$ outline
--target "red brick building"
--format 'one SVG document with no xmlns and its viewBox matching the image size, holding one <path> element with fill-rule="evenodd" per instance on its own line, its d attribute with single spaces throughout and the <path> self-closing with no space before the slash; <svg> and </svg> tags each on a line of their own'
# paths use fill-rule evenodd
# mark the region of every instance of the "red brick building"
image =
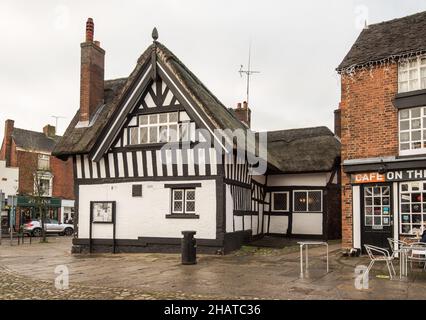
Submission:
<svg viewBox="0 0 426 320">
<path fill-rule="evenodd" d="M 337 69 L 341 77 L 341 101 L 337 115 L 341 115 L 342 199 L 342 234 L 344 247 L 360 249 L 367 243 L 387 248 L 389 238 L 413 237 L 424 231 L 426 224 L 426 53 L 426 11 L 411 16 L 371 25 L 364 29 L 342 62 Z"/>
<path fill-rule="evenodd" d="M 6 120 L 4 136 L 0 151 L 0 160 L 6 160 L 6 167 L 15 167 L 19 168 L 19 180 L 17 194 L 17 210 L 15 219 L 15 225 L 19 225 L 23 219 L 36 218 L 40 215 L 29 199 L 36 194 L 41 194 L 36 192 L 36 185 L 40 187 L 43 196 L 49 199 L 48 217 L 60 221 L 71 219 L 74 211 L 74 196 L 73 167 L 71 161 L 62 161 L 52 156 L 51 153 L 59 138 L 56 134 L 54 126 L 47 125 L 43 128 L 43 132 L 38 132 L 15 128 L 13 120 Z"/>
</svg>

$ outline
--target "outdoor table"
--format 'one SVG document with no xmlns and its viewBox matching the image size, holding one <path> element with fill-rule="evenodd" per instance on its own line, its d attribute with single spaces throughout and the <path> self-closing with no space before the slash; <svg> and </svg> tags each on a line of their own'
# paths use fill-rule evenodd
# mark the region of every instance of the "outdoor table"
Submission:
<svg viewBox="0 0 426 320">
<path fill-rule="evenodd" d="M 303 264 L 303 249 L 305 246 L 305 253 L 306 259 L 305 257 L 306 263 L 305 267 L 306 273 L 308 270 L 308 247 L 311 245 L 322 245 L 326 246 L 327 270 L 327 274 L 329 271 L 329 263 L 328 244 L 327 242 L 315 241 L 300 241 L 302 242 L 298 242 L 298 243 L 300 247 L 300 277 L 304 279 Z"/>
<path fill-rule="evenodd" d="M 400 278 L 401 280 L 403 276 L 406 277 L 408 276 L 408 252 L 411 250 L 425 251 L 425 247 L 419 246 L 418 247 L 414 246 L 408 246 L 410 245 L 406 246 L 402 246 L 400 249 L 400 258 L 399 256 L 400 264 Z"/>
</svg>

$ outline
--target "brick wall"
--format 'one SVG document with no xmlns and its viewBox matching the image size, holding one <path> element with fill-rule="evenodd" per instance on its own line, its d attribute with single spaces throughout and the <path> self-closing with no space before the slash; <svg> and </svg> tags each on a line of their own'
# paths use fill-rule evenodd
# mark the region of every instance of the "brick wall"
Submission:
<svg viewBox="0 0 426 320">
<path fill-rule="evenodd" d="M 398 154 L 398 132 L 397 109 L 392 105 L 392 100 L 397 92 L 397 64 L 386 67 L 377 67 L 370 71 L 358 72 L 354 76 L 342 75 L 341 82 L 341 137 L 342 147 L 341 154 L 342 160 L 386 156 Z M 342 171 L 342 247 L 347 248 L 352 247 L 352 194 L 350 184 L 350 177 Z"/>
<path fill-rule="evenodd" d="M 55 157 L 51 156 L 50 158 L 50 162 L 52 173 L 54 176 L 53 181 L 53 185 L 52 196 L 67 199 L 75 199 L 74 192 L 73 164 L 71 157 L 67 161 L 63 161 Z"/>
</svg>

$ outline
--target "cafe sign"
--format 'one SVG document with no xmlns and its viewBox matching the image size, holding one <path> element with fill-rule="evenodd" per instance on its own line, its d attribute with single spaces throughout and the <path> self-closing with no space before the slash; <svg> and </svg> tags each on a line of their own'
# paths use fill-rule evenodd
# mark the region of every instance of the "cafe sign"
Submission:
<svg viewBox="0 0 426 320">
<path fill-rule="evenodd" d="M 419 180 L 426 179 L 426 169 L 422 169 L 418 170 L 404 170 L 388 171 L 384 173 L 374 172 L 361 173 L 351 174 L 351 183 L 355 184 L 370 183 L 392 182 L 397 181 L 402 181 Z"/>
</svg>

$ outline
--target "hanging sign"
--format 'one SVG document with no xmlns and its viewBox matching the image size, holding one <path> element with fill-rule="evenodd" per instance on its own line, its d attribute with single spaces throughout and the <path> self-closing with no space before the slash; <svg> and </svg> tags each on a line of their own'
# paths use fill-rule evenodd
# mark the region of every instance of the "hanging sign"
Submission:
<svg viewBox="0 0 426 320">
<path fill-rule="evenodd" d="M 351 177 L 351 183 L 355 184 L 370 183 L 390 182 L 399 181 L 421 180 L 426 179 L 426 170 L 421 169 L 419 170 L 404 170 L 388 171 L 385 173 L 372 172 L 352 174 Z"/>
</svg>

